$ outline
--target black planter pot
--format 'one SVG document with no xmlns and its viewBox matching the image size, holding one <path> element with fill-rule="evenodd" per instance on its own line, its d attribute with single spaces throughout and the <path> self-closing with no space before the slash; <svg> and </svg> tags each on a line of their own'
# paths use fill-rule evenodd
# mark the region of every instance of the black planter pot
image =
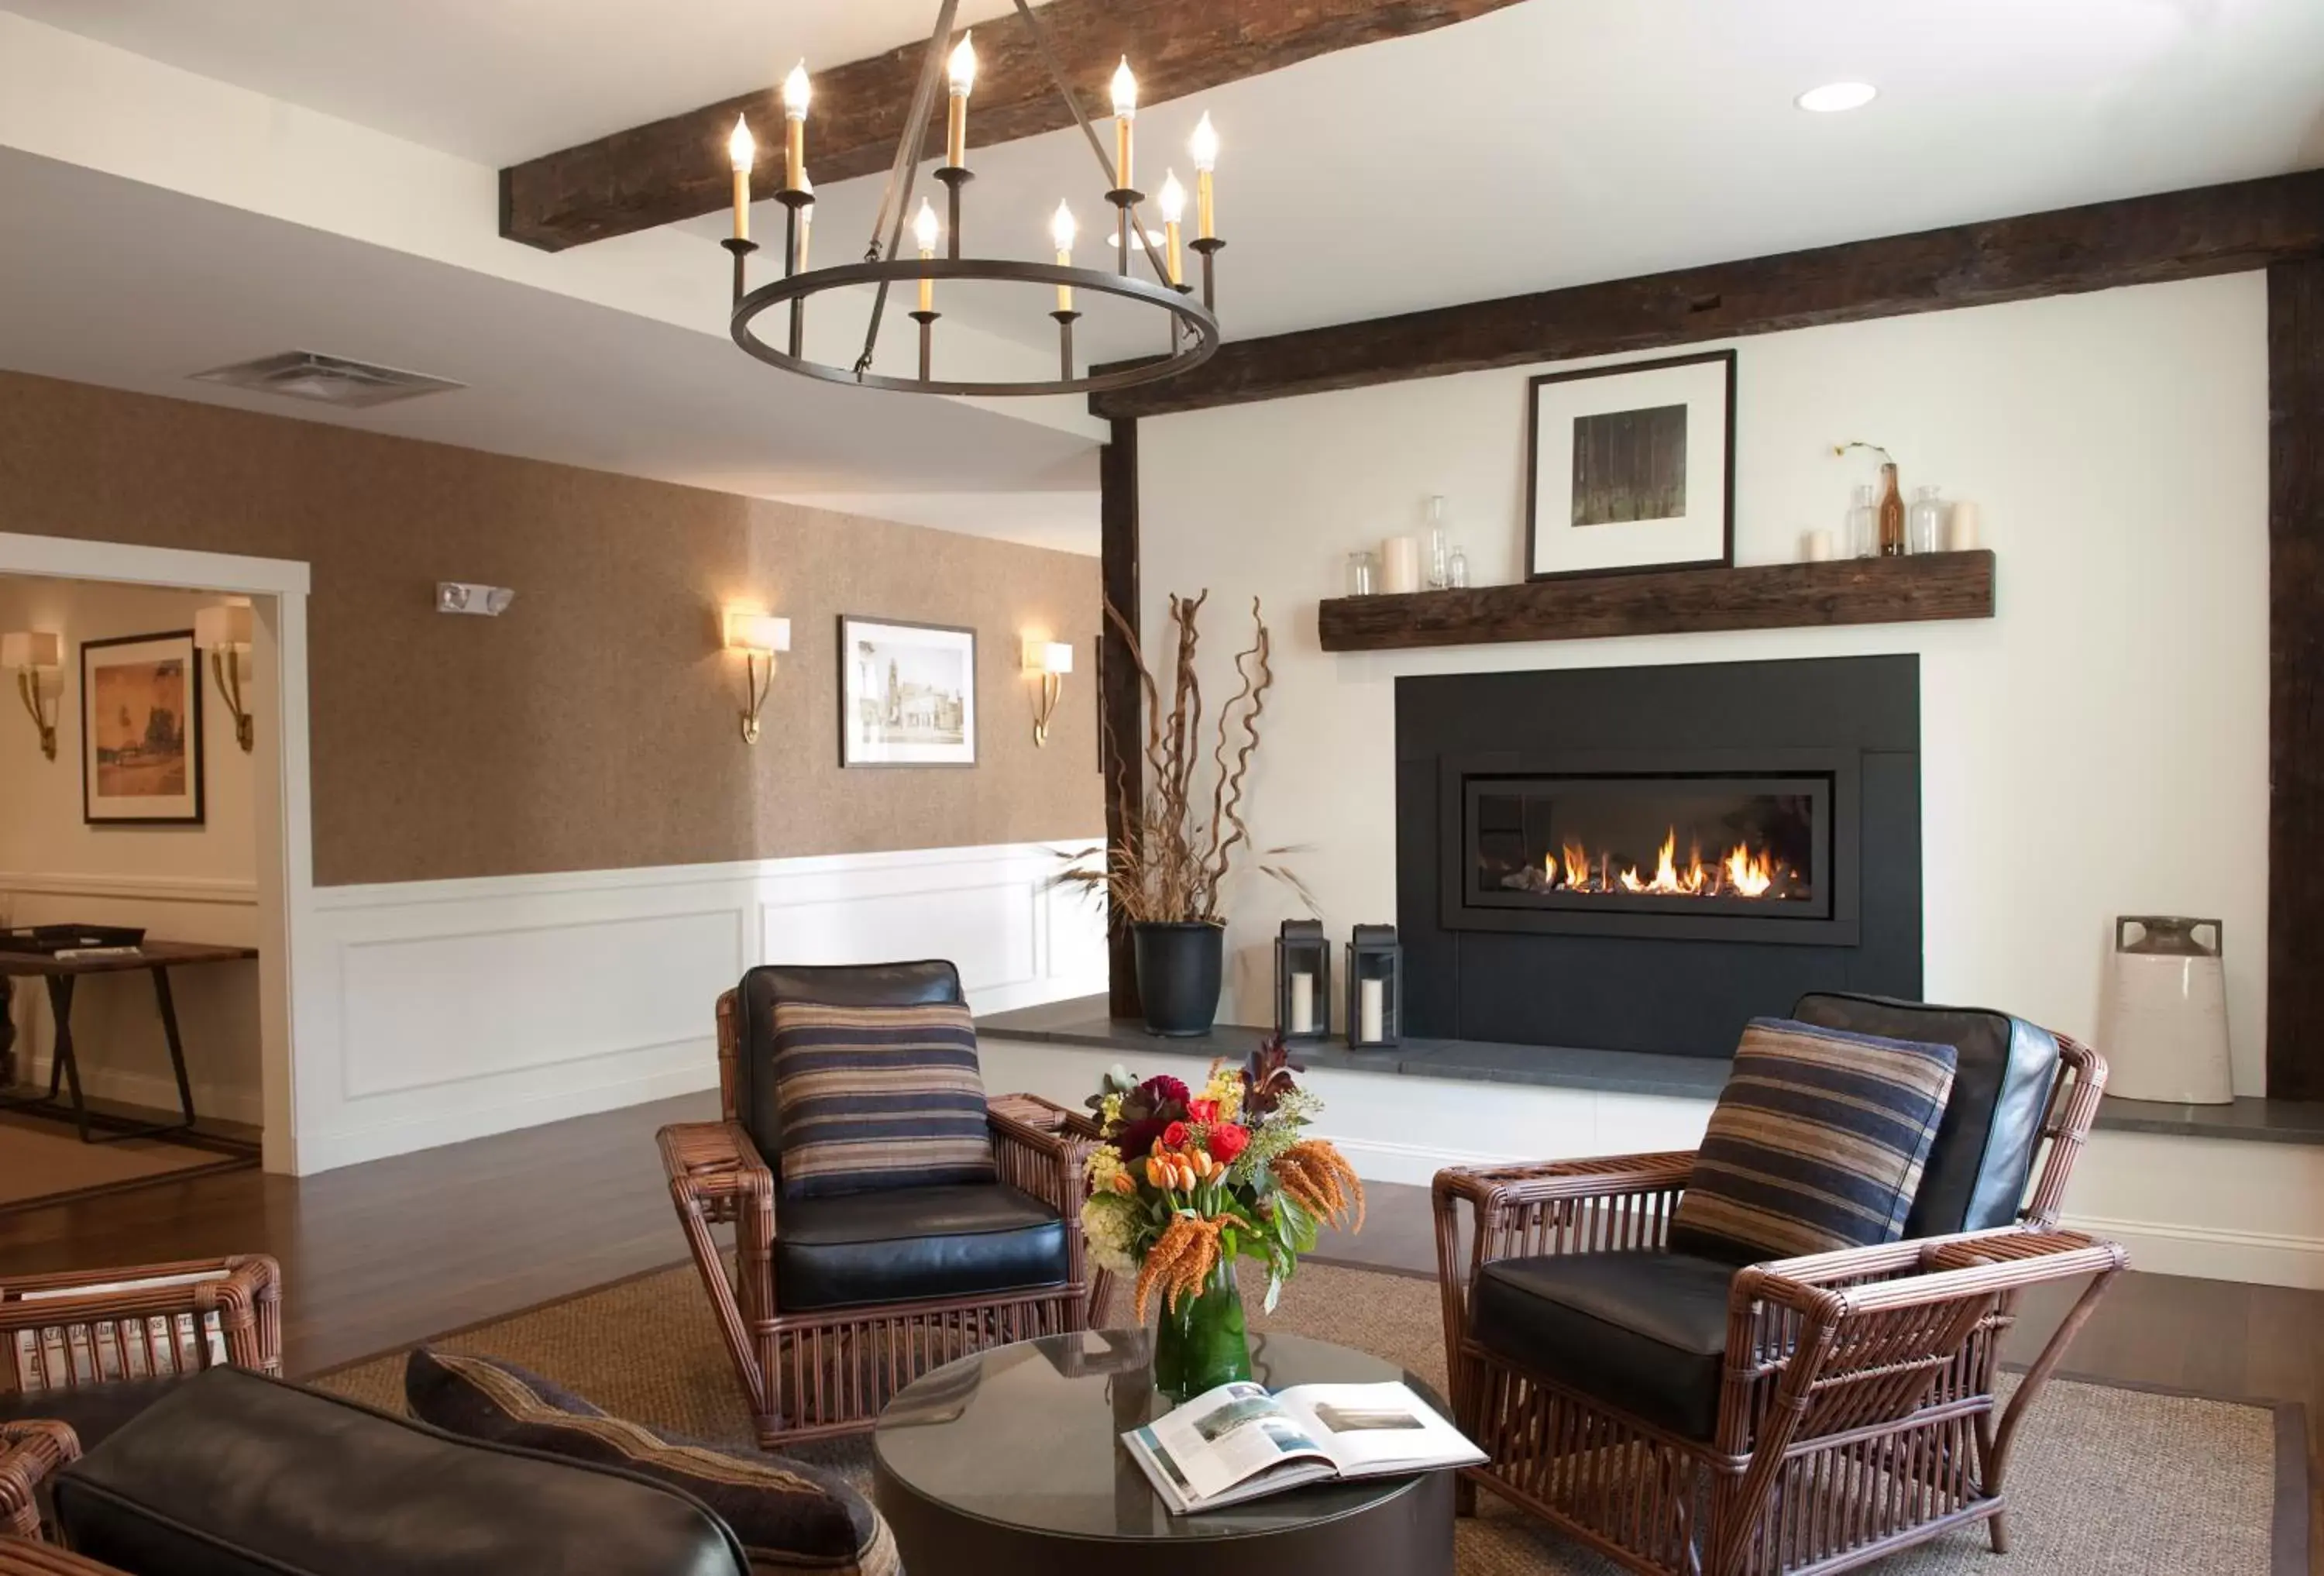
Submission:
<svg viewBox="0 0 2324 1576">
<path fill-rule="evenodd" d="M 1208 1034 L 1214 1022 L 1222 987 L 1223 926 L 1215 924 L 1153 922 L 1133 925 L 1133 941 L 1138 978 L 1147 1031 L 1160 1037 L 1188 1037 Z"/>
</svg>

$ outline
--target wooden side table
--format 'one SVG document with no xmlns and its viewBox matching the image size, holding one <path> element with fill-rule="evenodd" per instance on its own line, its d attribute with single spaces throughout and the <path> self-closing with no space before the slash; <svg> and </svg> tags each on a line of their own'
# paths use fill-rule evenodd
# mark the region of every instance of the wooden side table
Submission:
<svg viewBox="0 0 2324 1576">
<path fill-rule="evenodd" d="M 187 1130 L 194 1126 L 196 1115 L 180 1032 L 169 978 L 170 968 L 251 960 L 260 955 L 254 947 L 149 940 L 134 952 L 102 957 L 62 958 L 42 954 L 0 951 L 0 976 L 43 979 L 56 1030 L 47 1094 L 0 1098 L 0 1110 L 18 1110 L 73 1118 L 83 1143 L 109 1142 Z M 70 1025 L 76 982 L 83 975 L 134 972 L 150 972 L 180 1097 L 180 1120 L 124 1126 L 99 1116 L 95 1122 L 107 1130 L 92 1133 L 92 1116 L 85 1100 Z"/>
</svg>

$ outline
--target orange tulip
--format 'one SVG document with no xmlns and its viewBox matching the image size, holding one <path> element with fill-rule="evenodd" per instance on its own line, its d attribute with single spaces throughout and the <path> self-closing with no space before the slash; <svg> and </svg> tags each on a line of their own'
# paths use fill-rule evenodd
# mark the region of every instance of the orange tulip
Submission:
<svg viewBox="0 0 2324 1576">
<path fill-rule="evenodd" d="M 1125 1196 L 1134 1196 L 1137 1190 L 1135 1182 L 1126 1171 L 1114 1175 L 1111 1184 L 1115 1192 Z"/>
<path fill-rule="evenodd" d="M 1148 1159 L 1146 1169 L 1148 1183 L 1158 1189 L 1167 1191 L 1172 1186 L 1172 1175 L 1166 1158 L 1157 1155 Z"/>
</svg>

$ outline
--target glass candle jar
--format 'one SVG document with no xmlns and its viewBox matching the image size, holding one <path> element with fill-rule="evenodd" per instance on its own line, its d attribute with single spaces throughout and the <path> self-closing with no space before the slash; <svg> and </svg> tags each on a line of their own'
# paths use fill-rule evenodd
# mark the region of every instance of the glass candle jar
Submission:
<svg viewBox="0 0 2324 1576">
<path fill-rule="evenodd" d="M 1945 509 L 1937 485 L 1925 484 L 1915 488 L 1906 518 L 1906 551 L 1911 554 L 1932 553 L 1941 549 Z"/>
<path fill-rule="evenodd" d="M 1370 551 L 1358 550 L 1348 554 L 1346 568 L 1346 594 L 1352 596 L 1373 595 L 1379 589 L 1378 557 Z"/>
</svg>

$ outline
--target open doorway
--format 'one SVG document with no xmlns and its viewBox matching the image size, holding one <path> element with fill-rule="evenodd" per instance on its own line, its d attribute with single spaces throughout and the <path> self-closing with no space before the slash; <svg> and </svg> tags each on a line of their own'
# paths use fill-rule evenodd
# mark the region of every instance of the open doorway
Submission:
<svg viewBox="0 0 2324 1576">
<path fill-rule="evenodd" d="M 288 964 L 293 883 L 304 880 L 305 755 L 304 696 L 304 565 L 0 534 L 0 633 L 7 634 L 0 725 L 0 969 L 11 987 L 0 1028 L 0 1212 L 242 1165 L 295 1171 Z"/>
</svg>

